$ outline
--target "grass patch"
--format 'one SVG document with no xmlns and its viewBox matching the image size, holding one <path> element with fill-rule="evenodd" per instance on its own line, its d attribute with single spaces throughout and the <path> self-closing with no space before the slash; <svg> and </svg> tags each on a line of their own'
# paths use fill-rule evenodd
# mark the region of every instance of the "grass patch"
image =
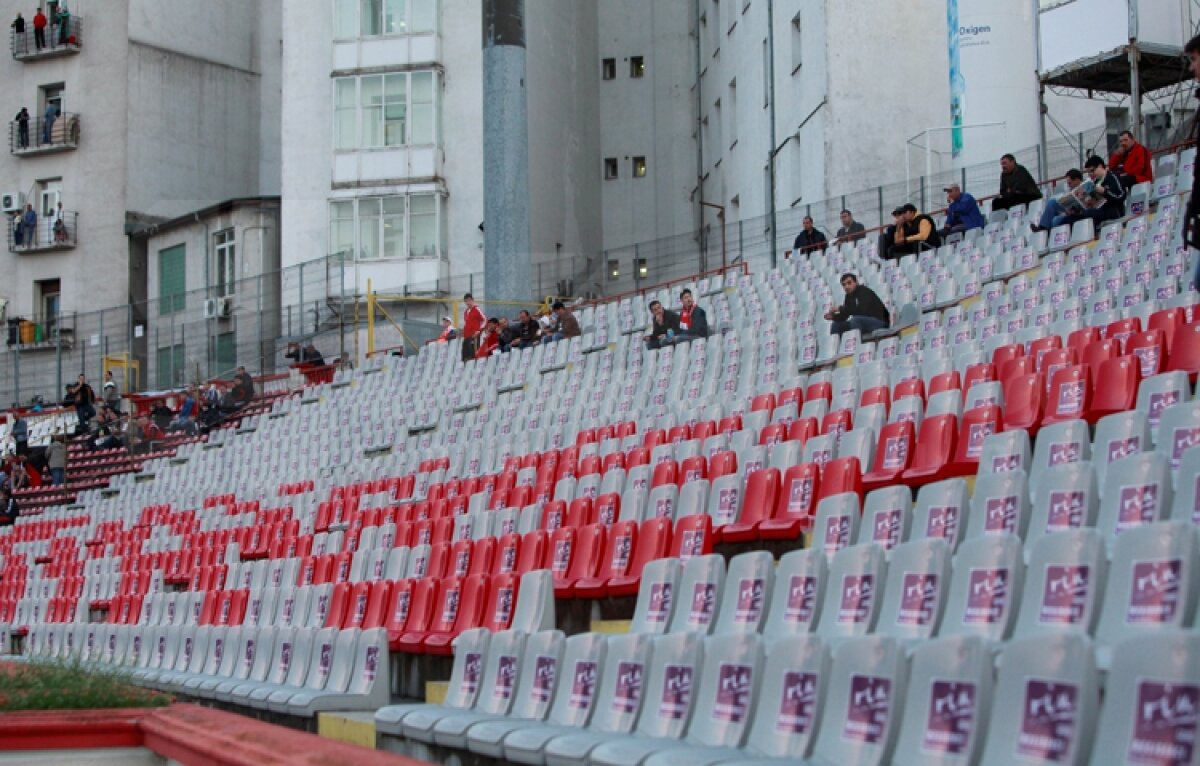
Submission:
<svg viewBox="0 0 1200 766">
<path fill-rule="evenodd" d="M 168 695 L 131 686 L 120 673 L 81 666 L 78 662 L 61 662 L 0 664 L 0 712 L 42 710 L 161 707 L 170 704 L 171 699 Z"/>
</svg>

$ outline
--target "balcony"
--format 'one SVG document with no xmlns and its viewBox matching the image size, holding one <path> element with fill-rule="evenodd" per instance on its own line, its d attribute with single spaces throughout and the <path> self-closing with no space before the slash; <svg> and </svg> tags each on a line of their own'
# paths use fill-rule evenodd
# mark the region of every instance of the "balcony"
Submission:
<svg viewBox="0 0 1200 766">
<path fill-rule="evenodd" d="M 32 19 L 26 19 L 25 32 L 19 33 L 10 29 L 10 46 L 13 58 L 18 61 L 29 62 L 78 54 L 81 49 L 81 18 L 72 15 L 67 18 L 65 31 L 58 23 L 49 25 L 44 31 L 44 44 L 39 48 L 33 28 Z"/>
<path fill-rule="evenodd" d="M 12 317 L 7 320 L 7 347 L 24 353 L 34 351 L 48 351 L 59 347 L 70 348 L 74 345 L 75 333 L 75 314 L 60 314 L 48 316 L 36 315 L 31 319 Z"/>
<path fill-rule="evenodd" d="M 8 219 L 8 248 L 10 253 L 19 254 L 31 254 L 71 250 L 77 246 L 77 213 L 70 211 L 63 211 L 61 219 L 55 217 L 39 216 L 35 225 L 30 229 L 25 226 L 21 218 L 22 214 L 18 211 Z"/>
<path fill-rule="evenodd" d="M 65 113 L 48 122 L 45 118 L 31 119 L 24 123 L 13 120 L 10 124 L 10 153 L 21 157 L 45 155 L 75 150 L 78 146 L 79 134 L 79 114 Z"/>
</svg>

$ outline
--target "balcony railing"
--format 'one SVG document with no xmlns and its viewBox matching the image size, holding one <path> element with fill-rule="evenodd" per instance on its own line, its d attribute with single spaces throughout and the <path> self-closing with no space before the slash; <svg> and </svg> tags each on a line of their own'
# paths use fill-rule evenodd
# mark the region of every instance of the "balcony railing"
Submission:
<svg viewBox="0 0 1200 766">
<path fill-rule="evenodd" d="M 42 44 L 38 45 L 38 39 L 33 27 L 32 19 L 25 19 L 25 31 L 20 33 L 10 29 L 10 45 L 13 58 L 19 61 L 32 61 L 80 53 L 82 39 L 81 26 L 81 19 L 73 14 L 62 18 L 65 23 L 51 23 L 44 29 Z"/>
<path fill-rule="evenodd" d="M 70 211 L 63 211 L 61 217 L 39 215 L 34 225 L 30 227 L 25 224 L 23 213 L 17 212 L 8 219 L 8 248 L 11 253 L 32 253 L 57 251 L 73 249 L 77 244 L 77 213 Z"/>
<path fill-rule="evenodd" d="M 26 156 L 54 153 L 73 150 L 77 148 L 79 137 L 79 114 L 64 113 L 50 121 L 44 118 L 32 119 L 23 122 L 15 120 L 10 123 L 10 152 L 15 155 Z"/>
<path fill-rule="evenodd" d="M 10 349 L 15 347 L 23 352 L 30 351 L 53 349 L 60 345 L 64 347 L 70 347 L 74 344 L 76 314 L 59 313 L 54 315 L 34 315 L 28 318 L 22 317 L 12 317 L 7 320 L 6 328 L 6 344 Z"/>
</svg>

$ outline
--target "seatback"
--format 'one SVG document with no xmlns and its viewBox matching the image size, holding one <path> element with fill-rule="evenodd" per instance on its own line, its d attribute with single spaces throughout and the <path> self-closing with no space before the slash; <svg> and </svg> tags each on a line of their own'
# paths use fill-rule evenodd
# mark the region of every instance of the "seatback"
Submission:
<svg viewBox="0 0 1200 766">
<path fill-rule="evenodd" d="M 286 645 L 281 645 L 279 655 L 275 662 L 276 668 L 272 680 L 282 675 L 281 683 L 294 688 L 300 688 L 305 685 L 316 640 L 318 631 L 310 628 L 295 628 L 294 642 L 290 648 Z"/>
<path fill-rule="evenodd" d="M 847 492 L 826 497 L 819 502 L 812 532 L 813 538 L 813 547 L 820 550 L 830 559 L 839 551 L 848 546 L 855 540 L 860 521 L 859 499 L 858 494 Z"/>
<path fill-rule="evenodd" d="M 900 706 L 905 696 L 907 676 L 907 662 L 903 648 L 894 638 L 883 636 L 863 636 L 847 641 L 837 649 L 824 695 L 824 712 L 812 755 L 813 759 L 822 763 L 879 766 L 890 763 L 889 757 L 900 725 Z"/>
<path fill-rule="evenodd" d="M 338 649 L 342 649 L 340 642 L 340 633 L 345 633 L 350 643 L 349 651 L 352 652 L 353 642 L 357 636 L 357 632 L 340 631 L 333 627 L 319 629 L 314 637 L 312 654 L 309 659 L 309 667 L 305 679 L 304 688 L 312 690 L 324 690 L 330 679 L 334 666 L 335 655 Z"/>
<path fill-rule="evenodd" d="M 930 766 L 966 766 L 972 763 L 982 747 L 986 734 L 985 723 L 989 710 L 992 691 L 992 656 L 985 642 L 973 636 L 956 636 L 921 643 L 912 654 L 907 693 L 903 703 L 904 714 L 893 757 L 896 763 L 926 764 Z"/>
<path fill-rule="evenodd" d="M 1116 647 L 1107 683 L 1109 689 L 1121 689 L 1122 693 L 1105 695 L 1104 705 L 1095 733 L 1091 763 L 1099 765 L 1120 754 L 1130 763 L 1195 763 L 1195 711 L 1200 690 L 1200 635 L 1188 632 L 1132 636 Z"/>
<path fill-rule="evenodd" d="M 746 750 L 756 755 L 772 758 L 804 758 L 808 756 L 824 711 L 824 694 L 829 676 L 829 651 L 820 638 L 812 635 L 794 635 L 780 638 L 766 646 L 761 679 L 754 702 L 753 714 L 746 740 Z"/>
<path fill-rule="evenodd" d="M 1106 566 L 1103 538 L 1095 529 L 1079 529 L 1044 536 L 1032 544 L 1015 634 L 1017 638 L 1061 632 L 1090 633 L 1099 612 Z"/>
<path fill-rule="evenodd" d="M 677 558 L 661 558 L 648 562 L 641 572 L 641 582 L 630 628 L 631 632 L 656 634 L 665 632 L 670 624 L 678 590 L 681 564 Z"/>
<path fill-rule="evenodd" d="M 788 552 L 781 557 L 775 572 L 775 585 L 772 589 L 766 618 L 761 632 L 768 642 L 781 641 L 789 637 L 809 633 L 821 611 L 826 585 L 828 567 L 826 557 L 819 551 L 812 549 L 799 549 Z"/>
<path fill-rule="evenodd" d="M 880 606 L 882 591 L 887 569 L 886 558 L 882 547 L 873 542 L 840 550 L 832 558 L 823 606 L 817 626 L 817 632 L 824 637 L 841 639 L 868 634 L 873 630 Z"/>
<path fill-rule="evenodd" d="M 487 656 L 483 669 L 481 688 L 476 698 L 474 709 L 479 713 L 491 716 L 505 716 L 513 702 L 517 678 L 525 657 L 524 651 L 527 635 L 521 632 L 505 630 L 493 633 L 489 642 Z"/>
<path fill-rule="evenodd" d="M 1200 401 L 1192 400 L 1173 405 L 1165 409 L 1158 427 L 1158 449 L 1169 457 L 1172 469 L 1177 469 L 1185 452 L 1192 447 L 1200 444 Z"/>
<path fill-rule="evenodd" d="M 551 574 L 547 569 L 529 571 L 521 575 L 514 612 L 510 624 L 510 629 L 530 633 L 552 629 L 555 624 L 555 608 L 553 583 Z"/>
<path fill-rule="evenodd" d="M 991 434 L 984 439 L 980 455 L 978 471 L 979 476 L 1016 470 L 1028 470 L 1031 456 L 1031 446 L 1028 432 L 1023 430 L 1015 430 Z"/>
<path fill-rule="evenodd" d="M 917 540 L 926 537 L 936 537 L 946 540 L 952 553 L 956 548 L 962 536 L 969 504 L 969 494 L 965 479 L 949 479 L 924 486 L 919 490 L 913 516 L 913 523 L 910 537 Z"/>
<path fill-rule="evenodd" d="M 1109 466 L 1101 492 L 1101 498 L 1097 527 L 1111 546 L 1117 536 L 1130 529 L 1166 518 L 1172 503 L 1173 484 L 1167 457 L 1158 452 L 1144 452 L 1112 462 Z"/>
<path fill-rule="evenodd" d="M 1020 540 L 1012 535 L 993 535 L 964 541 L 954 559 L 954 569 L 938 634 L 942 636 L 957 635 L 973 635 L 991 643 L 1000 642 L 1010 634 L 1018 611 L 1017 598 L 1022 591 L 1025 569 Z"/>
<path fill-rule="evenodd" d="M 678 486 L 673 483 L 668 483 L 657 486 L 650 490 L 647 500 L 646 509 L 646 518 L 665 518 L 671 520 L 675 518 L 679 492 Z"/>
<path fill-rule="evenodd" d="M 1174 501 L 1172 505 L 1172 519 L 1200 524 L 1200 449 L 1189 449 L 1183 454 L 1177 474 L 1177 481 Z"/>
<path fill-rule="evenodd" d="M 285 628 L 281 629 L 273 626 L 266 626 L 258 629 L 256 634 L 246 642 L 242 656 L 235 673 L 235 678 L 246 679 L 256 682 L 262 682 L 268 675 L 280 635 L 285 632 L 291 632 L 292 628 Z"/>
<path fill-rule="evenodd" d="M 632 730 L 643 703 L 644 680 L 649 670 L 653 637 L 647 634 L 627 634 L 609 636 L 605 663 L 600 675 L 594 711 L 589 724 L 591 730 L 606 733 L 627 733 Z"/>
<path fill-rule="evenodd" d="M 522 719 L 543 720 L 549 708 L 562 662 L 566 638 L 562 632 L 557 630 L 545 630 L 527 636 L 520 662 L 520 670 L 516 691 L 508 713 L 512 717 Z"/>
<path fill-rule="evenodd" d="M 1031 544 L 1044 535 L 1071 529 L 1095 526 L 1099 504 L 1099 496 L 1092 464 L 1088 462 L 1079 462 L 1059 466 L 1042 472 L 1042 478 L 1037 489 L 1033 493 L 1033 501 L 1026 535 L 1027 541 Z"/>
<path fill-rule="evenodd" d="M 485 629 L 477 628 L 465 631 L 457 636 L 453 643 L 454 659 L 443 705 L 450 708 L 466 709 L 474 705 L 482 683 L 483 661 L 488 652 L 492 635 Z"/>
<path fill-rule="evenodd" d="M 653 638 L 650 667 L 644 687 L 650 704 L 644 705 L 637 721 L 636 732 L 645 737 L 680 739 L 696 699 L 694 691 L 700 680 L 703 640 L 702 634 L 694 632 L 682 632 Z"/>
<path fill-rule="evenodd" d="M 556 689 L 547 719 L 548 723 L 555 726 L 582 727 L 587 723 L 592 713 L 598 679 L 605 663 L 607 644 L 606 636 L 596 633 L 583 633 L 566 638 L 561 666 L 558 671 Z"/>
<path fill-rule="evenodd" d="M 907 486 L 892 486 L 875 490 L 867 494 L 860 524 L 855 542 L 859 543 L 874 542 L 880 544 L 888 553 L 899 544 L 907 540 L 909 535 L 912 521 L 912 494 Z"/>
<path fill-rule="evenodd" d="M 672 600 L 678 600 L 678 605 L 673 612 L 668 633 L 689 632 L 709 633 L 717 620 L 726 573 L 725 560 L 721 555 L 709 555 L 691 558 L 684 563 L 680 574 L 679 587 L 672 595 Z"/>
<path fill-rule="evenodd" d="M 1095 638 L 1100 645 L 1110 646 L 1131 637 L 1153 631 L 1176 629 L 1192 624 L 1200 581 L 1200 555 L 1195 528 L 1188 522 L 1173 521 L 1151 524 L 1128 530 L 1116 539 Z"/>
<path fill-rule="evenodd" d="M 948 546 L 944 540 L 926 538 L 901 544 L 894 549 L 888 563 L 886 583 L 883 587 L 878 621 L 875 628 L 876 634 L 890 635 L 902 640 L 927 639 L 932 635 L 940 620 L 949 583 L 950 557 Z"/>
<path fill-rule="evenodd" d="M 737 474 L 728 474 L 716 478 L 712 480 L 708 501 L 707 513 L 712 518 L 714 527 L 719 527 L 732 522 L 741 516 L 743 495 L 742 488 L 742 477 Z"/>
<path fill-rule="evenodd" d="M 738 555 L 731 559 L 726 576 L 726 582 L 716 623 L 713 628 L 713 635 L 736 634 L 756 634 L 759 630 L 766 612 L 767 603 L 773 590 L 775 567 L 773 556 L 768 551 L 755 551 Z"/>
<path fill-rule="evenodd" d="M 1015 763 L 1043 764 L 1058 763 L 1080 766 L 1084 761 L 1092 741 L 1098 697 L 1096 671 L 1090 643 L 1084 635 L 1050 635 L 1013 640 L 1006 645 L 999 658 L 999 669 L 987 728 L 988 732 L 980 766 L 1010 766 Z"/>
<path fill-rule="evenodd" d="M 705 638 L 703 649 L 703 665 L 693 711 L 685 740 L 689 744 L 704 747 L 736 747 L 741 741 L 752 717 L 753 705 L 763 681 L 763 642 L 756 633 L 744 635 L 729 634 Z"/>
<path fill-rule="evenodd" d="M 1096 474 L 1098 486 L 1103 490 L 1108 467 L 1113 461 L 1151 449 L 1150 429 L 1145 415 L 1135 411 L 1111 414 L 1102 418 L 1096 424 L 1092 448 L 1092 464 Z"/>
<path fill-rule="evenodd" d="M 986 475 L 977 478 L 971 498 L 964 539 L 997 534 L 1014 534 L 1024 538 L 1029 521 L 1030 507 L 1026 473 L 1022 470 L 1012 472 Z"/>
</svg>

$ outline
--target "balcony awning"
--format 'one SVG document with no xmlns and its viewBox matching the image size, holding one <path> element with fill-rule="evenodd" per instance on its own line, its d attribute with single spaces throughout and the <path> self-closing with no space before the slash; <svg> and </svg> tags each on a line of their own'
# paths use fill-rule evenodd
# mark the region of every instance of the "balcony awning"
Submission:
<svg viewBox="0 0 1200 766">
<path fill-rule="evenodd" d="M 1131 92 L 1131 67 L 1129 59 L 1129 46 L 1125 45 L 1107 52 L 1071 62 L 1041 75 L 1042 84 L 1057 91 L 1075 91 L 1090 98 L 1095 94 L 1117 94 L 1128 96 Z M 1141 93 L 1148 93 L 1192 79 L 1182 48 L 1154 43 L 1138 43 Z"/>
</svg>

